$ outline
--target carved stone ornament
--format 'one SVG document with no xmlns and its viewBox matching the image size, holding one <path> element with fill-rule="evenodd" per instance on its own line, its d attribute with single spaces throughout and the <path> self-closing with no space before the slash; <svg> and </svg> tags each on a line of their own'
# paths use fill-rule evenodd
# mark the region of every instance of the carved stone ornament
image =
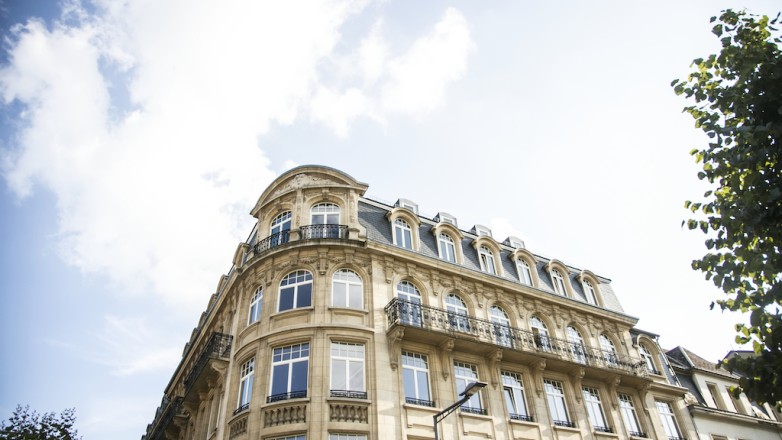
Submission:
<svg viewBox="0 0 782 440">
<path fill-rule="evenodd" d="M 491 382 L 492 385 L 495 389 L 499 383 L 499 364 L 502 359 L 503 355 L 503 349 L 498 349 L 490 352 L 489 353 L 486 358 L 490 368 Z"/>
<path fill-rule="evenodd" d="M 535 381 L 536 387 L 536 394 L 541 397 L 544 389 L 543 378 L 543 372 L 546 367 L 546 359 L 540 359 L 537 364 L 533 366 L 534 370 Z"/>
<path fill-rule="evenodd" d="M 269 196 L 270 200 L 292 190 L 307 187 L 325 186 L 328 185 L 341 184 L 341 182 L 334 181 L 334 180 L 311 175 L 304 173 L 297 175 L 282 185 Z"/>
<path fill-rule="evenodd" d="M 398 327 L 394 329 L 387 335 L 389 351 L 390 367 L 395 371 L 398 367 L 398 363 L 401 356 L 401 350 L 400 345 L 404 335 L 404 327 Z"/>
<path fill-rule="evenodd" d="M 617 388 L 621 381 L 621 376 L 615 375 L 613 379 L 608 381 L 610 400 L 613 408 L 616 409 L 618 405 L 617 396 Z"/>
<path fill-rule="evenodd" d="M 574 385 L 574 387 L 577 391 L 575 394 L 576 401 L 580 403 L 582 399 L 582 393 L 578 392 L 582 389 L 582 379 L 585 374 L 585 370 L 583 367 L 579 367 L 570 373 L 569 375 Z"/>
<path fill-rule="evenodd" d="M 454 347 L 455 342 L 455 338 L 449 338 L 443 342 L 439 345 L 439 349 L 441 360 L 443 380 L 447 380 L 450 374 L 450 369 L 451 361 L 450 357 Z"/>
</svg>

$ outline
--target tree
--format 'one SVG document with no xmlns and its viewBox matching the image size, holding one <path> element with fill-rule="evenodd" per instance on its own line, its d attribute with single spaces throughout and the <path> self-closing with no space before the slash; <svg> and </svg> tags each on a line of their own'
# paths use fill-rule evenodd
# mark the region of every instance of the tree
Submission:
<svg viewBox="0 0 782 440">
<path fill-rule="evenodd" d="M 59 416 L 52 412 L 40 414 L 26 406 L 17 405 L 11 417 L 6 421 L 0 422 L 0 440 L 76 440 L 81 438 L 74 426 L 75 422 L 75 409 L 65 409 Z"/>
<path fill-rule="evenodd" d="M 703 130 L 709 138 L 708 145 L 690 152 L 702 166 L 697 178 L 708 181 L 711 189 L 705 192 L 703 201 L 684 203 L 698 218 L 685 221 L 690 230 L 699 229 L 706 235 L 707 254 L 692 263 L 693 269 L 705 272 L 706 276 L 728 296 L 715 302 L 721 309 L 749 314 L 748 324 L 736 324 L 736 342 L 743 344 L 751 343 L 755 355 L 744 357 L 739 356 L 723 359 L 719 365 L 743 376 L 734 395 L 743 391 L 752 400 L 779 405 L 782 400 L 782 270 L 782 74 L 782 58 L 779 33 L 775 26 L 779 20 L 740 11 L 724 10 L 719 17 L 712 17 L 713 32 L 723 44 L 720 52 L 693 61 L 695 69 L 686 80 L 674 80 L 672 84 L 676 93 L 695 101 L 683 109 L 695 119 L 695 126 Z"/>
</svg>

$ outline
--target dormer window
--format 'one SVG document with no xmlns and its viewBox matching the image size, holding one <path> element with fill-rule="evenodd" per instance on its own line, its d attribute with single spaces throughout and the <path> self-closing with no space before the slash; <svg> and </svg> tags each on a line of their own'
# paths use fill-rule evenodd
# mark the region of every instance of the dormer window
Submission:
<svg viewBox="0 0 782 440">
<path fill-rule="evenodd" d="M 481 237 L 481 236 L 492 237 L 492 233 L 490 229 L 484 226 L 480 225 L 475 225 L 473 228 L 472 232 L 478 236 Z"/>
<path fill-rule="evenodd" d="M 494 255 L 490 249 L 485 246 L 481 246 L 479 251 L 479 255 L 481 267 L 481 269 L 485 272 L 496 276 L 497 272 L 495 265 Z"/>
<path fill-rule="evenodd" d="M 411 211 L 416 214 L 418 214 L 418 205 L 410 200 L 399 198 L 395 204 L 396 207 L 399 207 L 407 209 Z"/>
<path fill-rule="evenodd" d="M 516 261 L 517 269 L 519 274 L 520 282 L 525 285 L 532 286 L 532 276 L 531 269 L 529 265 L 526 260 L 520 259 Z"/>
<path fill-rule="evenodd" d="M 449 214 L 444 212 L 441 212 L 437 214 L 437 215 L 434 219 L 436 222 L 441 223 L 447 223 L 457 227 L 457 221 L 455 217 Z"/>
<path fill-rule="evenodd" d="M 584 290 L 587 302 L 590 304 L 597 305 L 597 302 L 595 288 L 589 280 L 584 280 L 583 283 Z"/>
<path fill-rule="evenodd" d="M 564 296 L 566 295 L 566 291 L 564 282 L 564 278 L 558 269 L 551 269 L 551 275 L 552 281 L 555 293 Z"/>
<path fill-rule="evenodd" d="M 443 260 L 453 263 L 457 262 L 456 261 L 456 252 L 454 240 L 446 233 L 440 233 L 438 237 L 438 244 L 440 256 Z"/>
<path fill-rule="evenodd" d="M 394 219 L 394 240 L 396 245 L 403 248 L 407 249 L 412 250 L 412 231 L 410 225 L 404 220 L 400 218 Z"/>
<path fill-rule="evenodd" d="M 524 241 L 516 237 L 509 236 L 503 243 L 515 249 L 525 249 L 525 245 Z"/>
</svg>

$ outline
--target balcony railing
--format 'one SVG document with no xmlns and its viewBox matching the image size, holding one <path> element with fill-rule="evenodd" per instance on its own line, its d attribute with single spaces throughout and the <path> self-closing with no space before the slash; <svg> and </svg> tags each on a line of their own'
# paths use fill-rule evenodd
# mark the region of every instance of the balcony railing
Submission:
<svg viewBox="0 0 782 440">
<path fill-rule="evenodd" d="M 621 356 L 614 352 L 596 348 L 586 347 L 582 344 L 538 334 L 487 320 L 450 312 L 446 310 L 427 306 L 415 302 L 394 298 L 385 308 L 389 326 L 396 324 L 412 327 L 416 327 L 435 332 L 446 334 L 453 337 L 473 338 L 499 346 L 521 351 L 539 353 L 549 353 L 563 357 L 577 363 L 606 368 L 619 369 L 645 375 L 644 364 Z"/>
<path fill-rule="evenodd" d="M 249 402 L 241 405 L 233 411 L 233 416 L 237 415 L 242 412 L 248 409 L 250 405 Z"/>
<path fill-rule="evenodd" d="M 487 415 L 487 410 L 482 408 L 473 407 L 465 406 L 461 406 L 459 411 L 466 413 L 482 415 Z"/>
<path fill-rule="evenodd" d="M 271 403 L 286 400 L 299 398 L 303 398 L 307 397 L 307 390 L 301 391 L 294 391 L 286 393 L 281 393 L 273 395 L 267 397 L 267 403 Z"/>
<path fill-rule="evenodd" d="M 278 233 L 273 234 L 257 242 L 254 246 L 254 253 L 257 254 L 272 248 L 288 242 L 290 239 L 290 230 L 286 230 Z"/>
<path fill-rule="evenodd" d="M 146 434 L 141 438 L 144 440 L 160 440 L 166 438 L 165 431 L 175 415 L 179 413 L 181 408 L 182 398 L 178 397 L 171 399 L 164 397 L 164 400 L 160 407 L 157 409 L 156 416 L 152 423 L 148 425 Z"/>
<path fill-rule="evenodd" d="M 435 403 L 436 402 L 427 400 L 408 397 L 406 397 L 405 402 L 409 404 L 412 404 L 422 406 L 431 407 L 435 407 Z"/>
<path fill-rule="evenodd" d="M 330 390 L 330 396 L 339 398 L 360 399 L 367 399 L 367 393 L 363 391 L 338 390 L 337 390 Z"/>
<path fill-rule="evenodd" d="M 515 420 L 530 422 L 534 421 L 533 417 L 528 415 L 524 415 L 511 413 L 510 415 L 510 419 Z"/>
<path fill-rule="evenodd" d="M 603 426 L 593 426 L 594 431 L 599 432 L 609 433 L 613 433 L 613 431 L 611 427 Z"/>
<path fill-rule="evenodd" d="M 566 427 L 575 428 L 575 422 L 558 420 L 554 420 L 554 425 L 559 426 Z"/>
<path fill-rule="evenodd" d="M 637 437 L 646 438 L 647 436 L 644 432 L 636 431 L 629 431 L 628 434 L 633 437 Z"/>
<path fill-rule="evenodd" d="M 300 229 L 301 239 L 346 239 L 348 235 L 348 225 L 326 224 L 314 225 L 302 226 Z"/>
<path fill-rule="evenodd" d="M 190 389 L 203 370 L 210 358 L 215 357 L 227 360 L 230 354 L 233 336 L 215 332 L 211 336 L 209 340 L 201 352 L 198 359 L 194 365 L 190 370 L 185 377 L 184 382 L 186 393 Z"/>
</svg>

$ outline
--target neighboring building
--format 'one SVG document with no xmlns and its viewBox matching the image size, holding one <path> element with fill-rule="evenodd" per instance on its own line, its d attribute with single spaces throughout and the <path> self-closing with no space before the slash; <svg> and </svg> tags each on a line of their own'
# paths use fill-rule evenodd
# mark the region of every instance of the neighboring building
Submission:
<svg viewBox="0 0 782 440">
<path fill-rule="evenodd" d="M 737 399 L 730 393 L 730 388 L 737 386 L 739 377 L 725 370 L 716 367 L 716 363 L 707 361 L 683 347 L 677 347 L 665 353 L 680 383 L 689 390 L 685 400 L 700 440 L 778 440 L 782 439 L 782 416 L 767 404 L 761 406 L 748 400 L 744 393 Z"/>
<path fill-rule="evenodd" d="M 246 439 L 329 440 L 425 439 L 434 437 L 433 416 L 459 398 L 459 394 L 471 381 L 485 381 L 489 385 L 438 425 L 443 439 L 655 439 L 696 437 L 683 399 L 687 390 L 674 382 L 655 335 L 633 328 L 638 319 L 624 313 L 607 277 L 532 253 L 516 237 L 497 242 L 488 228 L 476 225 L 468 231 L 460 229 L 454 216 L 441 212 L 432 219 L 419 215 L 417 204 L 401 198 L 393 207 L 364 197 L 368 186 L 337 170 L 319 166 L 302 166 L 284 173 L 264 191 L 251 213 L 258 221 L 247 243 L 238 245 L 230 272 L 222 277 L 187 345 L 144 439 L 242 440 Z"/>
</svg>

